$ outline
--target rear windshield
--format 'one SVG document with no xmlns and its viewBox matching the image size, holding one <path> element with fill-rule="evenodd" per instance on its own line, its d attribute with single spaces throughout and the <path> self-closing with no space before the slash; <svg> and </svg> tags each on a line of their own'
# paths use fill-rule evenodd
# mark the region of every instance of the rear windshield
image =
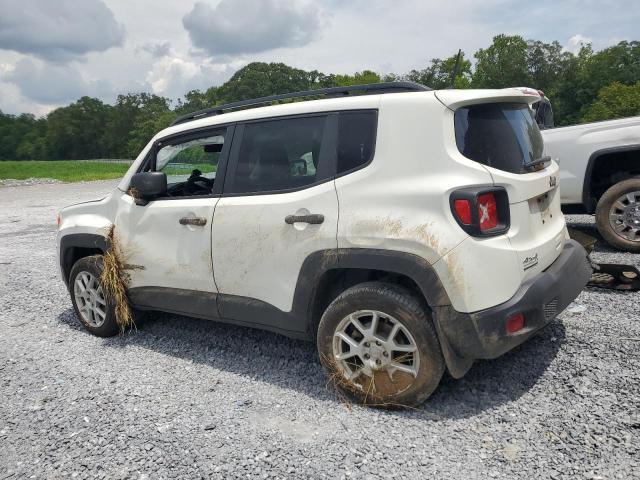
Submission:
<svg viewBox="0 0 640 480">
<path fill-rule="evenodd" d="M 525 173 L 524 165 L 542 158 L 543 152 L 543 143 L 541 135 L 527 104 L 519 103 L 494 103 L 490 104 L 473 105 L 456 110 L 454 118 L 456 141 L 458 149 L 465 157 L 488 166 L 512 173 Z"/>
</svg>

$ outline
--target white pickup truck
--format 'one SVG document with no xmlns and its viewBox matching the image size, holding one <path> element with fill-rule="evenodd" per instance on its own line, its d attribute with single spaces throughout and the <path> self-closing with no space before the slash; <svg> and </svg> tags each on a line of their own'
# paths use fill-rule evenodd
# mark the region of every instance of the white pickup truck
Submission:
<svg viewBox="0 0 640 480">
<path fill-rule="evenodd" d="M 565 212 L 595 214 L 598 231 L 607 242 L 618 249 L 633 252 L 640 252 L 640 116 L 557 128 L 549 128 L 542 130 L 545 147 L 545 154 L 551 156 L 560 166 L 561 201 Z"/>
</svg>

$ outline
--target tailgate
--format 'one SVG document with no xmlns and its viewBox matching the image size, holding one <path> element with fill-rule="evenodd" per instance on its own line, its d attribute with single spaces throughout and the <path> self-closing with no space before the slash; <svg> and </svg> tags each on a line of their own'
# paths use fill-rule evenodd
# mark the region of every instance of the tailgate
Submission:
<svg viewBox="0 0 640 480">
<path fill-rule="evenodd" d="M 524 174 L 513 174 L 488 167 L 493 178 L 495 185 L 504 187 L 508 191 L 510 206 L 511 227 L 507 235 L 513 248 L 519 256 L 523 279 L 527 279 L 544 270 L 556 259 L 561 252 L 566 239 L 565 221 L 561 209 L 560 195 L 558 183 L 559 169 L 556 163 L 552 162 L 548 167 L 540 171 Z"/>
<path fill-rule="evenodd" d="M 508 193 L 510 212 L 510 228 L 507 234 L 513 250 L 517 253 L 521 266 L 521 278 L 525 280 L 544 270 L 558 257 L 564 245 L 566 234 L 564 218 L 560 209 L 559 181 L 559 166 L 544 155 L 544 147 L 542 137 L 532 115 L 527 101 L 514 95 L 510 98 L 495 98 L 489 94 L 481 100 L 458 104 L 454 112 L 455 138 L 459 152 L 464 156 L 483 165 L 491 175 L 494 185 L 504 187 Z M 507 90 L 500 93 L 507 96 Z"/>
</svg>

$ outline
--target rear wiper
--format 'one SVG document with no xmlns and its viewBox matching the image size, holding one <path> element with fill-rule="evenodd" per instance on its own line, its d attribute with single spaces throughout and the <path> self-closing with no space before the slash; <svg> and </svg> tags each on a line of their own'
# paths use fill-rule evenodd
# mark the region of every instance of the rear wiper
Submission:
<svg viewBox="0 0 640 480">
<path fill-rule="evenodd" d="M 550 163 L 552 159 L 551 156 L 544 156 L 539 158 L 523 164 L 523 168 L 527 171 L 535 171 L 540 170 L 545 167 Z"/>
</svg>

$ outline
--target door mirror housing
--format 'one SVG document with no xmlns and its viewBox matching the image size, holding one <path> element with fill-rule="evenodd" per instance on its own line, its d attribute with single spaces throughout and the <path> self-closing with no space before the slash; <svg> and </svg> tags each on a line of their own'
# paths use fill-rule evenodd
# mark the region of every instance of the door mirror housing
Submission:
<svg viewBox="0 0 640 480">
<path fill-rule="evenodd" d="M 146 205 L 150 199 L 167 194 L 167 178 L 165 172 L 140 172 L 142 173 L 137 173 L 132 176 L 128 192 L 135 200 L 137 205 Z"/>
</svg>

